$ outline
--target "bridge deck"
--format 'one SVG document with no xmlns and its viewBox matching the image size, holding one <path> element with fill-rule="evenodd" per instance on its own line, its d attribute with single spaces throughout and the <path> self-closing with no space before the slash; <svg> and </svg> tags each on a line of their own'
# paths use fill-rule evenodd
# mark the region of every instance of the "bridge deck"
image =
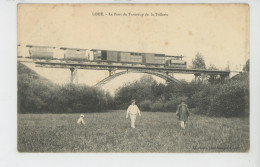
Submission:
<svg viewBox="0 0 260 167">
<path fill-rule="evenodd" d="M 71 68 L 84 69 L 103 70 L 126 70 L 130 69 L 139 71 L 148 70 L 164 72 L 184 73 L 187 74 L 199 74 L 203 73 L 208 74 L 219 75 L 228 76 L 230 73 L 230 71 L 213 70 L 197 69 L 192 69 L 172 68 L 146 66 L 130 65 L 120 65 L 104 64 L 100 64 L 89 62 L 83 63 L 73 62 L 67 63 L 69 62 L 63 62 L 46 61 L 47 60 L 41 61 L 35 61 L 31 59 L 18 58 L 18 61 L 22 62 L 26 62 L 35 63 L 36 67 L 55 68 L 65 68 L 69 69 Z"/>
<path fill-rule="evenodd" d="M 191 74 L 199 74 L 203 73 L 207 74 L 224 75 L 229 75 L 230 71 L 211 70 L 197 69 L 188 69 L 174 68 L 154 67 L 141 66 L 131 65 L 119 65 L 101 64 L 81 63 L 73 63 L 53 62 L 35 62 L 35 63 L 37 67 L 54 68 L 70 68 L 85 69 L 104 70 L 126 70 L 128 69 L 141 70 L 139 71 L 146 70 L 162 71 L 167 72 L 182 73 Z"/>
</svg>

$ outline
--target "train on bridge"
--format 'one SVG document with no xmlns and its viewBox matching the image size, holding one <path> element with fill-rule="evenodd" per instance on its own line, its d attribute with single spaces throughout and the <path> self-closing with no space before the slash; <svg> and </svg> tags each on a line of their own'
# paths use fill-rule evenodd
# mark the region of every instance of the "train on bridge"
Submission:
<svg viewBox="0 0 260 167">
<path fill-rule="evenodd" d="M 91 63 L 103 64 L 120 65 L 125 65 L 142 66 L 146 67 L 147 66 L 161 67 L 174 68 L 178 68 L 187 69 L 187 62 L 183 60 L 183 55 L 177 56 L 173 56 L 164 54 L 148 53 L 134 52 L 120 51 L 108 50 L 94 49 L 88 50 L 90 49 L 69 48 L 61 47 L 63 48 L 58 48 L 46 46 L 40 46 L 26 45 L 29 49 L 29 54 L 31 59 L 51 60 L 55 60 L 68 62 Z M 62 56 L 58 58 L 54 54 L 58 51 L 62 53 Z"/>
</svg>

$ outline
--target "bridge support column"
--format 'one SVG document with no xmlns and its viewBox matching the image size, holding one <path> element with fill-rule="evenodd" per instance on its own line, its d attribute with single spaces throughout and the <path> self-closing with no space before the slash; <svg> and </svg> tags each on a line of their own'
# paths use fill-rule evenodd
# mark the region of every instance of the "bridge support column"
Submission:
<svg viewBox="0 0 260 167">
<path fill-rule="evenodd" d="M 116 72 L 116 70 L 112 69 L 107 70 L 109 71 L 109 76 L 111 76 L 115 74 Z"/>
<path fill-rule="evenodd" d="M 196 81 L 200 80 L 197 78 L 202 75 L 198 73 L 196 73 L 194 74 L 195 78 L 195 82 Z"/>
<path fill-rule="evenodd" d="M 112 70 L 111 69 L 107 70 L 109 71 L 109 76 L 113 75 L 112 74 Z"/>
<path fill-rule="evenodd" d="M 77 85 L 78 81 L 78 72 L 76 68 L 70 68 L 71 73 L 70 82 L 72 84 L 76 83 Z"/>
<path fill-rule="evenodd" d="M 209 83 L 213 84 L 217 82 L 217 75 L 213 74 L 210 74 L 208 80 Z"/>
</svg>

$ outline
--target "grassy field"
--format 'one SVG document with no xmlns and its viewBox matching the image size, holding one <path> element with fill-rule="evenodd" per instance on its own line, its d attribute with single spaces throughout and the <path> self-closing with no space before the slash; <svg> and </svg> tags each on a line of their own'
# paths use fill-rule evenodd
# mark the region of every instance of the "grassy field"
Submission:
<svg viewBox="0 0 260 167">
<path fill-rule="evenodd" d="M 93 113 L 85 114 L 85 119 L 86 125 L 78 126 L 76 122 L 80 114 L 18 114 L 18 151 L 23 152 L 244 152 L 249 150 L 249 121 L 248 117 L 244 118 L 214 118 L 195 115 L 191 115 L 185 130 L 183 130 L 176 124 L 176 117 L 174 113 L 148 112 L 143 112 L 141 117 L 137 118 L 135 130 L 130 128 L 130 120 L 125 118 L 125 111 L 112 111 L 107 113 Z"/>
</svg>

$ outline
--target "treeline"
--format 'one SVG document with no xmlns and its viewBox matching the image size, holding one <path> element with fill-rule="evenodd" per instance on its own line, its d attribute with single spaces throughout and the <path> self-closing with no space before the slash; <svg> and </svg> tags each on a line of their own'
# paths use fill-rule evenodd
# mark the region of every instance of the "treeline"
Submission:
<svg viewBox="0 0 260 167">
<path fill-rule="evenodd" d="M 54 84 L 26 67 L 24 64 L 18 64 L 18 113 L 77 113 L 98 112 L 102 112 L 114 109 L 122 109 L 126 110 L 131 103 L 131 99 L 135 98 L 137 104 L 141 109 L 142 111 L 163 112 L 175 112 L 180 101 L 185 101 L 193 113 L 211 116 L 223 116 L 227 117 L 238 116 L 243 116 L 249 114 L 249 72 L 246 71 L 238 75 L 232 79 L 225 80 L 224 83 L 213 83 L 201 81 L 193 81 L 189 83 L 182 80 L 179 84 L 173 83 L 165 84 L 157 83 L 150 75 L 146 75 L 139 80 L 133 83 L 128 83 L 117 89 L 114 98 L 109 93 L 83 85 L 73 85 L 69 84 L 61 86 Z"/>
<path fill-rule="evenodd" d="M 186 102 L 193 113 L 206 115 L 211 116 L 223 116 L 227 117 L 238 116 L 243 116 L 249 112 L 249 76 L 247 72 L 238 75 L 237 80 L 229 79 L 221 84 L 213 84 L 205 82 L 196 82 L 194 81 L 190 83 L 183 81 L 179 84 L 171 83 L 166 85 L 157 83 L 151 76 L 144 76 L 141 80 L 134 83 L 129 83 L 118 89 L 115 96 L 115 104 L 116 108 L 125 109 L 129 105 L 131 98 L 135 98 L 139 107 L 144 111 L 176 112 L 178 104 L 182 101 Z"/>
<path fill-rule="evenodd" d="M 105 111 L 110 108 L 112 108 L 113 100 L 111 96 L 107 93 L 101 90 L 94 89 L 90 87 L 83 85 L 73 85 L 69 84 L 61 86 L 54 84 L 26 67 L 26 66 L 22 64 L 18 64 L 18 112 L 21 113 L 78 113 L 97 112 L 101 112 Z"/>
</svg>

